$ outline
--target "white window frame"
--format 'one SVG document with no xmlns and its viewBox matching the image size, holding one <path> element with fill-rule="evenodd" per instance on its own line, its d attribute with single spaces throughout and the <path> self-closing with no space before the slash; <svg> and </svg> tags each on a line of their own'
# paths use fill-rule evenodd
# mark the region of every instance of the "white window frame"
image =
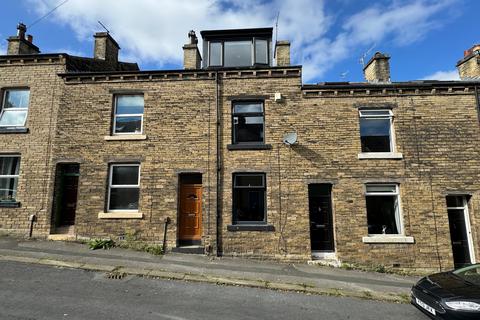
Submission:
<svg viewBox="0 0 480 320">
<path fill-rule="evenodd" d="M 114 98 L 114 104 L 113 125 L 113 130 L 112 135 L 142 135 L 143 133 L 144 120 L 145 106 L 145 102 L 144 105 L 144 112 L 140 114 L 139 113 L 135 114 L 125 114 L 117 115 L 117 102 L 119 97 L 130 96 L 140 96 L 144 99 L 144 95 L 140 94 L 116 94 Z M 117 118 L 132 117 L 134 116 L 140 116 L 141 118 L 141 131 L 139 132 L 116 132 L 116 122 Z"/>
<path fill-rule="evenodd" d="M 20 174 L 20 168 L 21 156 L 16 154 L 12 155 L 13 154 L 1 154 L 0 157 L 5 158 L 18 158 L 18 171 L 19 171 L 18 175 L 0 175 L 0 178 L 17 178 L 17 189 L 18 189 L 18 185 Z M 17 197 L 14 198 L 16 199 L 12 199 L 12 202 L 17 202 Z M 17 190 L 15 190 L 15 194 L 17 191 Z M 3 202 L 5 202 L 4 200 Z"/>
<path fill-rule="evenodd" d="M 26 122 L 28 117 L 28 113 L 30 101 L 30 89 L 26 88 L 12 88 L 8 89 L 4 89 L 3 92 L 3 96 L 0 115 L 0 120 L 2 119 L 5 112 L 5 106 L 7 95 L 8 92 L 15 91 L 28 91 L 29 93 L 29 100 L 26 108 L 14 108 L 11 110 L 7 110 L 7 112 L 15 112 L 26 111 L 26 115 L 23 124 L 19 125 L 0 125 L 0 127 L 25 127 Z"/>
<path fill-rule="evenodd" d="M 390 152 L 365 152 L 361 149 L 361 154 L 372 154 L 370 155 L 384 154 L 388 155 L 397 153 L 396 152 L 395 139 L 395 135 L 393 121 L 394 115 L 391 109 L 371 109 L 365 108 L 359 110 L 359 118 L 370 119 L 388 119 L 390 126 Z M 369 115 L 368 112 L 370 111 L 383 112 L 387 113 L 384 115 Z M 360 129 L 361 131 L 361 126 Z"/>
<path fill-rule="evenodd" d="M 116 164 L 111 164 L 109 170 L 108 193 L 107 211 L 110 212 L 139 212 L 140 202 L 140 183 L 141 175 L 140 177 L 141 169 L 141 164 L 125 163 L 120 163 Z M 137 209 L 110 209 L 110 203 L 111 189 L 113 188 L 138 188 L 139 190 L 139 204 Z M 112 185 L 113 172 L 113 168 L 116 167 L 124 167 L 127 166 L 138 167 L 138 183 L 134 185 Z"/>
<path fill-rule="evenodd" d="M 473 240 L 471 227 L 469 213 L 467 197 L 464 195 L 458 195 L 452 194 L 454 195 L 447 195 L 450 196 L 461 196 L 462 198 L 462 202 L 463 206 L 459 207 L 451 207 L 447 206 L 447 213 L 449 209 L 455 210 L 455 209 L 459 210 L 463 210 L 464 214 L 464 219 L 467 236 L 467 238 L 469 250 L 471 262 L 472 264 L 476 263 L 475 254 L 473 244 Z"/>
<path fill-rule="evenodd" d="M 393 237 L 404 236 L 404 230 L 402 210 L 401 205 L 401 201 L 399 189 L 399 185 L 395 183 L 366 183 L 365 186 L 365 198 L 368 196 L 396 196 L 396 201 L 397 203 L 395 215 L 396 221 L 398 220 L 399 224 L 397 227 L 399 232 L 396 234 L 368 234 L 369 237 Z M 395 186 L 395 192 L 368 192 L 368 186 Z M 367 215 L 367 225 L 368 223 L 368 213 Z"/>
</svg>

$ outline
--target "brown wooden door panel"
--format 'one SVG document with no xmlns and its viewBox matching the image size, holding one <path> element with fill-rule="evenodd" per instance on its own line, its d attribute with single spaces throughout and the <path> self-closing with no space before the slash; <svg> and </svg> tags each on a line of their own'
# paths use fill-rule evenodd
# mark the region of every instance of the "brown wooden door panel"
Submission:
<svg viewBox="0 0 480 320">
<path fill-rule="evenodd" d="M 182 185 L 180 188 L 179 211 L 179 240 L 201 240 L 202 224 L 202 185 Z"/>
</svg>

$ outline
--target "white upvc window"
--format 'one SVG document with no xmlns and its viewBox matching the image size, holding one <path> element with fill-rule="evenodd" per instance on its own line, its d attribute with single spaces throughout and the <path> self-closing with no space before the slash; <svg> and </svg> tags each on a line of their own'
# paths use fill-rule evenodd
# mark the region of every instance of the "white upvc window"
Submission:
<svg viewBox="0 0 480 320">
<path fill-rule="evenodd" d="M 401 235 L 404 233 L 401 215 L 399 188 L 398 184 L 385 184 L 366 184 L 366 191 L 365 195 L 366 199 L 367 214 L 368 234 L 371 235 Z"/>
<path fill-rule="evenodd" d="M 140 164 L 113 164 L 110 166 L 109 177 L 108 202 L 107 211 L 112 212 L 125 211 L 134 212 L 138 211 L 140 190 Z"/>
<path fill-rule="evenodd" d="M 374 152 L 391 153 L 395 152 L 394 134 L 393 127 L 393 112 L 389 109 L 359 109 L 360 125 L 361 147 L 361 153 L 372 153 Z"/>
<path fill-rule="evenodd" d="M 0 202 L 15 202 L 16 200 L 17 189 L 19 176 L 20 156 L 4 155 L 0 155 Z"/>
<path fill-rule="evenodd" d="M 144 99 L 143 95 L 130 94 L 132 95 L 115 95 L 113 127 L 113 135 L 138 134 L 142 134 L 143 132 Z"/>
<path fill-rule="evenodd" d="M 8 89 L 4 92 L 1 111 L 0 116 L 0 127 L 24 127 L 25 125 L 28 113 L 29 99 L 30 92 L 29 89 Z"/>
</svg>

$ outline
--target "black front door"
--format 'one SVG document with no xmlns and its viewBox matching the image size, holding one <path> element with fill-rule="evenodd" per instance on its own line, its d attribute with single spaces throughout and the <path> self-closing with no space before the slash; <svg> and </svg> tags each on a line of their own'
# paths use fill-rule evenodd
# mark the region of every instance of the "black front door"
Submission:
<svg viewBox="0 0 480 320">
<path fill-rule="evenodd" d="M 77 204 L 77 200 L 79 176 L 79 164 L 58 164 L 57 169 L 56 186 L 55 190 L 54 223 L 55 227 L 69 226 L 75 224 L 75 215 Z"/>
<path fill-rule="evenodd" d="M 448 209 L 448 214 L 452 247 L 455 268 L 461 267 L 471 263 L 469 247 L 468 238 L 465 220 L 465 213 L 464 209 Z"/>
<path fill-rule="evenodd" d="M 334 252 L 333 222 L 331 194 L 331 184 L 311 184 L 308 186 L 309 196 L 309 205 L 310 227 L 311 249 L 313 251 L 317 251 Z"/>
</svg>

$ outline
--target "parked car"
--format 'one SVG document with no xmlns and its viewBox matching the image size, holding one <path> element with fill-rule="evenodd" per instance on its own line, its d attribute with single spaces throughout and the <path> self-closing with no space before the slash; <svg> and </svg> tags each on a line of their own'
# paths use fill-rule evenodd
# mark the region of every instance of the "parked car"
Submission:
<svg viewBox="0 0 480 320">
<path fill-rule="evenodd" d="M 416 283 L 412 288 L 411 295 L 411 303 L 428 316 L 433 319 L 480 319 L 480 264 L 475 264 L 451 271 L 433 274 L 423 278 Z"/>
</svg>

